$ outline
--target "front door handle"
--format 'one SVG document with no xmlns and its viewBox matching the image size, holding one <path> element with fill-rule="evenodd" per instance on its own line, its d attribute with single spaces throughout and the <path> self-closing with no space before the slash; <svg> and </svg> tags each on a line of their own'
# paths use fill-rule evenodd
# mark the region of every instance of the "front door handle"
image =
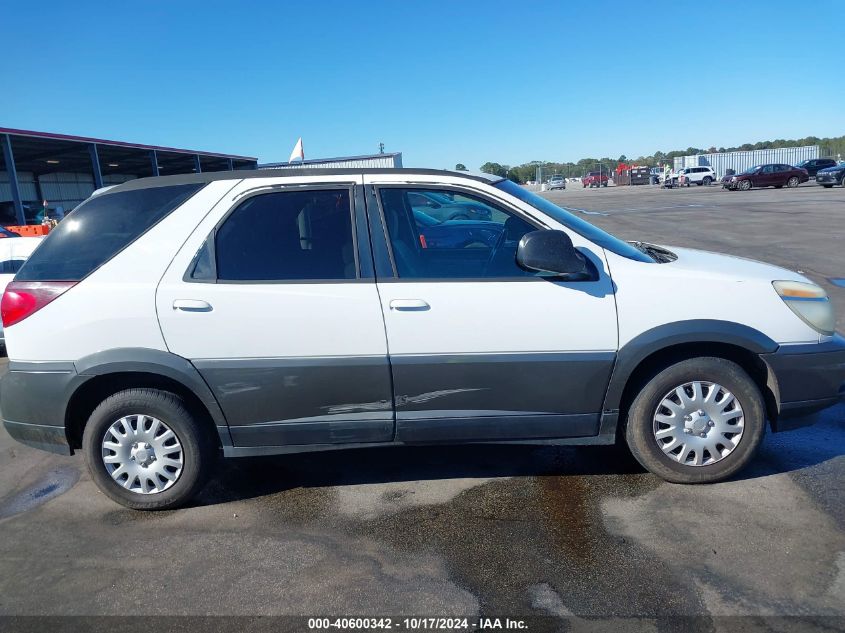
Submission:
<svg viewBox="0 0 845 633">
<path fill-rule="evenodd" d="M 394 299 L 389 302 L 390 309 L 400 311 L 425 311 L 430 309 L 430 305 L 426 301 L 419 299 Z"/>
<path fill-rule="evenodd" d="M 173 301 L 173 309 L 188 312 L 209 312 L 213 310 L 212 306 L 207 302 L 203 300 L 178 299 Z"/>
</svg>

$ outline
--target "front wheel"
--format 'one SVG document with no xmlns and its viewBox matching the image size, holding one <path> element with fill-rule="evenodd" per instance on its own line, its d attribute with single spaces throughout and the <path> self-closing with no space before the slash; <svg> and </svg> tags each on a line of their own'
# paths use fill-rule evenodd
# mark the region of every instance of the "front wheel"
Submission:
<svg viewBox="0 0 845 633">
<path fill-rule="evenodd" d="M 214 446 L 210 434 L 190 412 L 182 399 L 174 393 L 145 388 L 124 390 L 105 399 L 92 413 L 84 429 L 82 447 L 92 479 L 104 494 L 125 507 L 141 510 L 161 510 L 175 508 L 189 501 L 204 485 L 214 460 Z"/>
<path fill-rule="evenodd" d="M 712 178 L 708 176 L 705 176 L 703 179 L 702 184 L 705 186 L 710 186 L 712 182 Z"/>
<path fill-rule="evenodd" d="M 699 357 L 678 362 L 657 373 L 637 394 L 629 409 L 625 433 L 628 446 L 638 462 L 655 475 L 674 483 L 709 483 L 725 479 L 742 469 L 753 457 L 761 442 L 765 427 L 765 408 L 760 390 L 746 372 L 738 365 L 725 359 L 710 357 Z"/>
<path fill-rule="evenodd" d="M 786 184 L 788 188 L 793 188 L 798 187 L 799 183 L 799 178 L 795 176 L 789 178 Z"/>
<path fill-rule="evenodd" d="M 744 180 L 739 183 L 738 189 L 744 191 L 750 190 L 751 186 L 751 182 L 748 180 Z"/>
</svg>

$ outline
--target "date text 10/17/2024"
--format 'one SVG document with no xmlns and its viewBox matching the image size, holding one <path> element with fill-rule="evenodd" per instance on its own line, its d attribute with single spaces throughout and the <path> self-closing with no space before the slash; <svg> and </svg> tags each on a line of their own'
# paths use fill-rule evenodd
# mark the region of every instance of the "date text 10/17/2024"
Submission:
<svg viewBox="0 0 845 633">
<path fill-rule="evenodd" d="M 308 619 L 308 630 L 315 630 L 492 630 L 524 630 L 529 628 L 525 620 L 508 618 L 486 617 L 471 618 L 461 617 L 454 618 L 440 617 L 405 617 L 401 618 L 379 617 L 317 617 Z"/>
</svg>

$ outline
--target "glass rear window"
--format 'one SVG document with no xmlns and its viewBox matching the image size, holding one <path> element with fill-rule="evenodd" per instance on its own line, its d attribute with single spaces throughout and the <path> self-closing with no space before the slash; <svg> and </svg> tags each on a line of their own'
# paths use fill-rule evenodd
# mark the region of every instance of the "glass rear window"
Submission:
<svg viewBox="0 0 845 633">
<path fill-rule="evenodd" d="M 15 276 L 17 281 L 77 281 L 83 279 L 128 246 L 202 188 L 203 183 L 148 188 L 101 194 L 87 200 L 66 216 L 48 236 Z"/>
</svg>

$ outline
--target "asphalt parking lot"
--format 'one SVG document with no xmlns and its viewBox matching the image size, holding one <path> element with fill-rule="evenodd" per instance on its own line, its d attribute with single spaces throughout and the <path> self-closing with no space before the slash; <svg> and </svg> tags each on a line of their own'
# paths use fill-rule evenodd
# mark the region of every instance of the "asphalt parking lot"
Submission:
<svg viewBox="0 0 845 633">
<path fill-rule="evenodd" d="M 754 464 L 733 481 L 707 486 L 669 485 L 638 469 L 615 448 L 483 447 L 380 449 L 229 461 L 192 507 L 172 512 L 142 513 L 122 509 L 97 492 L 80 457 L 60 457 L 20 446 L 0 429 L 0 615 L 64 614 L 427 615 L 479 614 L 628 617 L 755 615 L 845 616 L 845 406 L 839 405 L 807 429 L 767 437 Z M 829 280 L 845 276 L 845 189 L 824 189 L 811 185 L 795 189 L 724 192 L 718 187 L 665 190 L 649 187 L 566 190 L 543 195 L 624 238 L 712 250 L 767 261 L 804 272 L 828 290 L 838 310 L 838 329 L 845 332 L 845 290 Z"/>
</svg>

